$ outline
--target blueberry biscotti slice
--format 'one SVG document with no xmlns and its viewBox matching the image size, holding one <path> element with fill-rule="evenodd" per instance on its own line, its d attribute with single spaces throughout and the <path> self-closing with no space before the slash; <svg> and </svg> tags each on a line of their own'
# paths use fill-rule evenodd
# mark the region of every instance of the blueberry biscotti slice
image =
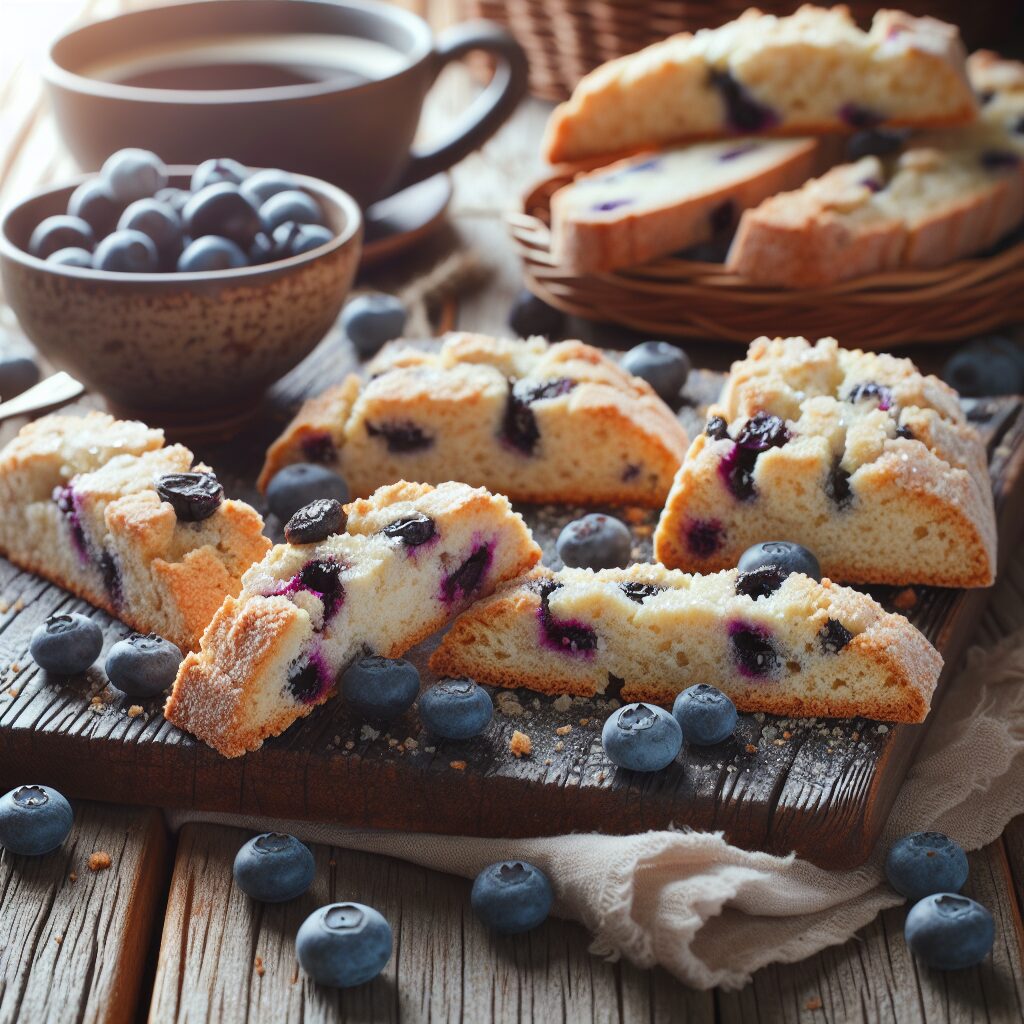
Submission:
<svg viewBox="0 0 1024 1024">
<path fill-rule="evenodd" d="M 964 51 L 957 28 L 931 18 L 915 18 L 901 12 L 885 10 L 876 13 L 869 33 L 859 29 L 844 6 L 827 9 L 807 5 L 788 17 L 777 17 L 752 9 L 720 28 L 680 34 L 599 67 L 581 80 L 570 99 L 554 111 L 547 128 L 543 152 L 550 162 L 576 161 L 693 139 L 768 132 L 793 135 L 857 129 L 879 124 L 916 125 L 964 123 L 974 118 L 977 105 L 964 71 Z"/>
<path fill-rule="evenodd" d="M 267 737 L 278 734 L 332 695 L 339 675 L 352 659 L 366 652 L 396 658 L 437 630 L 471 601 L 490 593 L 499 582 L 528 571 L 541 557 L 526 525 L 505 497 L 450 481 L 437 487 L 400 481 L 348 506 L 346 531 L 311 545 L 280 544 L 244 575 L 242 593 L 225 601 L 204 635 L 199 651 L 185 658 L 165 709 L 166 718 L 230 757 L 258 748 Z"/>
<path fill-rule="evenodd" d="M 431 668 L 440 674 L 470 677 L 480 682 L 587 696 L 606 692 L 613 680 L 625 699 L 670 704 L 678 692 L 695 683 L 710 683 L 727 693 L 740 709 L 792 716 L 865 717 L 888 721 L 920 722 L 926 716 L 942 663 L 940 655 L 904 617 L 886 612 L 870 597 L 826 580 L 819 584 L 801 573 L 785 577 L 773 566 L 742 575 L 735 570 L 705 576 L 690 575 L 653 565 L 635 565 L 625 570 L 537 569 L 526 579 L 508 584 L 458 618 L 431 659 Z"/>
<path fill-rule="evenodd" d="M 513 501 L 609 503 L 661 506 L 687 447 L 686 431 L 646 382 L 628 374 L 598 350 L 575 340 L 550 345 L 542 339 L 501 340 L 473 334 L 450 334 L 438 353 L 402 347 L 370 364 L 371 379 L 363 384 L 355 377 L 307 403 L 269 451 L 259 483 L 263 488 L 285 464 L 302 461 L 324 462 L 340 470 L 355 495 L 366 495 L 383 484 L 401 478 L 437 483 L 454 478 L 508 495 Z"/>
<path fill-rule="evenodd" d="M 551 201 L 552 252 L 557 262 L 577 272 L 598 272 L 642 263 L 709 240 L 714 236 L 732 229 L 740 213 L 775 193 L 799 186 L 818 170 L 820 145 L 813 139 L 785 140 L 751 138 L 678 147 L 644 154 L 580 176 L 554 194 Z"/>
<path fill-rule="evenodd" d="M 996 530 L 986 454 L 977 432 L 966 422 L 955 392 L 935 377 L 922 376 L 908 359 L 839 348 L 835 339 L 823 339 L 813 346 L 803 338 L 761 339 L 751 345 L 745 360 L 734 363 L 719 405 L 710 409 L 706 431 L 694 441 L 677 476 L 655 535 L 655 559 L 670 567 L 703 572 L 734 566 L 745 548 L 768 539 L 794 540 L 816 553 L 825 576 L 848 582 L 974 587 L 991 585 L 996 565 Z"/>
<path fill-rule="evenodd" d="M 163 433 L 134 421 L 121 421 L 94 411 L 84 416 L 50 415 L 27 425 L 0 453 L 0 551 L 14 563 L 73 592 L 140 631 L 158 633 L 185 649 L 194 647 L 225 596 L 238 594 L 242 573 L 266 553 L 271 544 L 262 534 L 263 520 L 255 510 L 241 501 L 223 500 L 223 490 L 207 467 L 193 465 L 193 454 L 181 445 L 164 446 Z"/>
</svg>

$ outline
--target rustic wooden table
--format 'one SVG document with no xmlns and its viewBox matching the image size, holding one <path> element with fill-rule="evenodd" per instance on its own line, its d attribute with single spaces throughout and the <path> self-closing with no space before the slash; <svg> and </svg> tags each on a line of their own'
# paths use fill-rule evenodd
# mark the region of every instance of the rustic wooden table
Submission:
<svg viewBox="0 0 1024 1024">
<path fill-rule="evenodd" d="M 79 803 L 73 834 L 59 853 L 35 861 L 0 855 L 0 1023 L 57 1021 L 246 1022 L 321 1021 L 848 1021 L 1018 1021 L 1024 1014 L 1024 817 L 1012 822 L 1000 840 L 972 855 L 968 892 L 992 908 L 998 928 L 993 957 L 975 970 L 948 976 L 924 970 L 907 954 L 902 938 L 903 908 L 887 911 L 849 942 L 796 965 L 767 967 L 741 992 L 693 992 L 663 973 L 597 959 L 588 953 L 588 936 L 580 926 L 555 919 L 522 938 L 498 939 L 484 931 L 468 909 L 469 882 L 385 858 L 317 846 L 317 884 L 302 901 L 255 908 L 231 885 L 231 862 L 246 834 L 230 828 L 192 825 L 171 836 L 157 810 L 131 806 L 132 794 L 111 792 L 110 803 Z M 462 249 L 475 252 L 488 269 L 487 283 L 436 310 L 436 325 L 498 331 L 521 280 L 503 233 L 502 214 L 540 167 L 535 147 L 547 108 L 531 101 L 488 147 L 459 166 L 449 226 L 416 253 L 376 273 L 373 284 L 393 288 L 417 279 L 442 256 Z M 18 32 L 0 46 L 8 66 L 0 92 L 0 197 L 6 200 L 70 170 L 38 95 L 38 48 L 35 44 L 80 8 L 79 0 L 6 0 Z M 356 898 L 379 907 L 396 928 L 396 953 L 382 978 L 345 994 L 314 987 L 298 970 L 292 940 L 299 923 L 313 906 L 338 898 Z M 1024 625 L 1024 559 L 1019 552 L 1005 572 L 977 635 L 986 646 Z M 429 106 L 426 130 L 460 107 L 473 87 L 467 75 L 455 68 L 446 75 Z M 724 367 L 734 351 L 709 344 L 690 349 L 698 365 Z M 577 324 L 584 337 L 621 345 L 631 341 L 623 333 Z M 300 391 L 302 367 L 277 391 L 279 403 Z M 121 0 L 98 0 L 87 5 L 97 15 L 130 5 Z M 444 0 L 428 12 L 440 23 L 451 19 L 453 0 Z M 90 871 L 89 857 L 100 850 L 110 854 L 109 869 Z M 0 778 L 0 791 L 26 780 Z"/>
</svg>

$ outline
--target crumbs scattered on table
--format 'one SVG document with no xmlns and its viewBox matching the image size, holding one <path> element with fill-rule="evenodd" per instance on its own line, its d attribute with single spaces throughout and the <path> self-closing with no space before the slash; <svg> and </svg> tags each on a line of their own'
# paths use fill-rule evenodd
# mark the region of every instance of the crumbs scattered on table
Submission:
<svg viewBox="0 0 1024 1024">
<path fill-rule="evenodd" d="M 254 968 L 258 976 L 262 977 L 264 975 L 265 971 L 264 963 L 262 957 L 256 956 L 254 960 Z"/>
<path fill-rule="evenodd" d="M 54 940 L 57 945 L 61 945 L 63 941 L 63 937 L 62 933 L 54 936 Z"/>
<path fill-rule="evenodd" d="M 553 762 L 551 758 L 546 758 L 544 761 L 544 765 L 547 766 L 552 766 Z"/>
<path fill-rule="evenodd" d="M 751 754 L 756 754 L 758 749 L 756 745 L 752 743 L 747 743 L 745 747 L 746 753 Z"/>
<path fill-rule="evenodd" d="M 77 881 L 78 877 L 77 872 L 70 872 L 68 877 L 70 882 L 73 884 Z"/>
<path fill-rule="evenodd" d="M 8 693 L 12 698 L 16 698 L 19 694 L 19 688 L 13 686 L 8 689 Z"/>
<path fill-rule="evenodd" d="M 788 730 L 784 730 L 781 737 L 785 740 L 788 740 L 792 738 L 792 732 Z"/>
<path fill-rule="evenodd" d="M 408 737 L 404 740 L 404 744 L 405 749 L 410 750 L 414 750 L 418 749 L 419 744 L 417 740 L 412 737 Z"/>
<path fill-rule="evenodd" d="M 465 771 L 467 765 L 466 761 L 462 760 L 452 760 L 449 765 L 453 770 L 460 771 Z"/>
<path fill-rule="evenodd" d="M 581 727 L 585 727 L 590 724 L 591 719 L 589 717 L 579 718 L 579 724 Z"/>
<path fill-rule="evenodd" d="M 133 719 L 143 714 L 144 710 L 142 706 L 137 704 L 133 704 L 128 708 L 126 713 L 129 718 Z"/>
<path fill-rule="evenodd" d="M 572 696 L 564 694 L 556 698 L 551 705 L 554 710 L 559 713 L 563 713 L 571 707 L 572 703 Z"/>
<path fill-rule="evenodd" d="M 570 733 L 573 728 L 571 724 L 568 724 L 563 726 L 557 727 L 555 730 L 556 734 L 560 736 L 564 736 Z"/>
<path fill-rule="evenodd" d="M 97 872 L 109 869 L 112 863 L 110 855 L 105 851 L 97 851 L 90 854 L 87 864 L 90 871 Z"/>
<path fill-rule="evenodd" d="M 905 587 L 899 591 L 892 597 L 891 602 L 894 607 L 900 610 L 908 610 L 913 608 L 917 603 L 918 598 L 916 592 L 913 587 Z"/>
<path fill-rule="evenodd" d="M 380 731 L 375 729 L 368 724 L 363 723 L 360 732 L 360 739 L 364 741 L 371 741 L 376 739 L 381 735 Z"/>
<path fill-rule="evenodd" d="M 524 756 L 529 756 L 532 752 L 532 742 L 529 735 L 515 729 L 509 743 L 509 748 L 513 755 L 518 759 Z"/>
<path fill-rule="evenodd" d="M 822 1009 L 823 1003 L 820 997 L 816 996 L 811 996 L 805 1003 L 805 1009 L 812 1011 L 815 1010 Z"/>
<path fill-rule="evenodd" d="M 564 741 L 561 740 L 556 742 L 554 749 L 556 752 L 560 752 L 564 751 L 565 746 Z"/>
<path fill-rule="evenodd" d="M 350 751 L 355 748 L 355 741 L 350 739 L 345 742 L 344 747 L 345 750 Z"/>
<path fill-rule="evenodd" d="M 496 702 L 498 711 L 507 717 L 511 717 L 516 718 L 524 715 L 525 710 L 520 702 L 514 694 L 508 691 L 503 691 L 497 695 Z"/>
</svg>

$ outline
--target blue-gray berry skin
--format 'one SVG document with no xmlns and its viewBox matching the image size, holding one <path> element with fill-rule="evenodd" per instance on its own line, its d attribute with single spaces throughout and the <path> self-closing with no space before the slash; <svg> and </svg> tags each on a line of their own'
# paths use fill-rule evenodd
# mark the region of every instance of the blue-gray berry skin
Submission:
<svg viewBox="0 0 1024 1024">
<path fill-rule="evenodd" d="M 30 642 L 30 653 L 38 666 L 48 672 L 60 675 L 75 675 L 85 671 L 98 659 L 103 643 L 103 635 L 98 623 L 79 613 L 53 614 L 33 632 Z"/>
<path fill-rule="evenodd" d="M 890 848 L 885 865 L 886 876 L 892 887 L 910 900 L 915 902 L 934 893 L 955 893 L 961 890 L 968 877 L 968 861 L 962 848 L 945 834 L 934 832 L 916 832 L 898 839 Z"/>
<path fill-rule="evenodd" d="M 407 317 L 406 307 L 397 297 L 382 293 L 359 296 L 347 304 L 342 315 L 342 326 L 360 356 L 366 359 L 376 354 L 384 344 L 401 336 L 405 328 Z"/>
<path fill-rule="evenodd" d="M 343 478 L 326 467 L 310 463 L 298 463 L 283 467 L 272 479 L 267 488 L 266 495 L 270 511 L 285 523 L 299 510 L 317 499 L 332 498 L 344 504 L 349 500 L 349 490 Z"/>
<path fill-rule="evenodd" d="M 401 715 L 409 709 L 418 696 L 420 684 L 420 675 L 414 664 L 404 659 L 388 659 L 372 655 L 355 662 L 341 676 L 341 690 L 344 700 L 362 717 L 370 721 L 388 721 Z"/>
<path fill-rule="evenodd" d="M 821 581 L 821 571 L 819 563 L 814 554 L 807 549 L 791 541 L 766 541 L 752 546 L 744 551 L 738 561 L 738 567 L 741 572 L 751 572 L 769 565 L 778 566 L 784 574 L 801 573 L 819 582 Z"/>
<path fill-rule="evenodd" d="M 310 224 L 325 225 L 325 220 L 323 212 L 318 202 L 307 193 L 297 189 L 275 193 L 259 207 L 259 215 L 266 231 L 272 232 L 279 226 L 289 221 L 301 224 Z"/>
<path fill-rule="evenodd" d="M 957 970 L 976 966 L 990 953 L 994 940 L 994 923 L 991 913 L 983 906 L 970 898 L 954 893 L 940 893 L 926 896 L 913 906 L 907 916 L 904 932 L 908 948 L 929 967 L 940 970 Z"/>
<path fill-rule="evenodd" d="M 46 259 L 55 252 L 68 247 L 78 247 L 91 251 L 95 245 L 95 237 L 91 226 L 81 218 L 69 215 L 55 215 L 46 218 L 38 224 L 31 234 L 28 247 L 31 254 L 41 259 Z"/>
<path fill-rule="evenodd" d="M 632 538 L 628 527 L 617 518 L 601 513 L 591 513 L 566 525 L 560 533 L 556 543 L 557 553 L 566 567 L 599 569 L 622 568 L 628 566 L 631 556 Z"/>
<path fill-rule="evenodd" d="M 732 736 L 738 719 L 736 708 L 731 699 L 720 690 L 707 684 L 697 684 L 683 691 L 676 697 L 671 714 L 680 725 L 685 742 L 700 746 L 709 746 L 723 742 Z"/>
<path fill-rule="evenodd" d="M 629 373 L 645 380 L 664 401 L 671 405 L 678 403 L 680 393 L 688 378 L 691 367 L 690 359 L 684 351 L 676 346 L 664 341 L 646 341 L 628 351 L 622 356 L 621 365 Z"/>
<path fill-rule="evenodd" d="M 258 211 L 242 193 L 237 185 L 227 182 L 221 182 L 209 186 L 194 194 L 185 206 L 181 214 L 185 230 L 192 239 L 213 235 L 228 238 L 244 249 L 250 245 L 259 233 L 265 230 Z"/>
<path fill-rule="evenodd" d="M 463 740 L 470 739 L 483 733 L 493 717 L 493 702 L 488 692 L 473 682 L 466 680 L 445 680 L 426 690 L 420 698 L 419 707 L 421 721 L 429 733 L 442 739 Z"/>
<path fill-rule="evenodd" d="M 542 870 L 522 860 L 490 864 L 476 878 L 472 887 L 471 904 L 475 913 L 489 929 L 505 935 L 521 934 L 538 926 L 548 917 L 553 901 L 553 891 L 549 880 Z"/>
<path fill-rule="evenodd" d="M 182 248 L 183 232 L 181 216 L 171 205 L 151 197 L 132 202 L 123 212 L 118 222 L 118 230 L 125 231 L 131 230 L 138 231 L 150 238 L 156 248 L 163 264 L 174 264 Z"/>
<path fill-rule="evenodd" d="M 190 182 L 191 192 L 197 192 L 210 185 L 226 182 L 232 184 L 239 185 L 248 177 L 248 169 L 238 161 L 228 158 L 213 158 L 200 163 L 193 172 Z"/>
<path fill-rule="evenodd" d="M 75 267 L 82 269 L 93 269 L 93 257 L 92 253 L 83 248 L 71 246 L 56 251 L 46 258 L 47 262 L 57 265 Z"/>
<path fill-rule="evenodd" d="M 991 336 L 970 341 L 950 357 L 942 373 L 943 379 L 965 397 L 976 397 L 1018 394 L 1024 391 L 1024 349 L 1009 338 L 1001 336 Z"/>
<path fill-rule="evenodd" d="M 365 984 L 379 975 L 391 958 L 393 947 L 392 930 L 386 919 L 374 908 L 359 903 L 335 903 L 315 910 L 300 926 L 296 939 L 296 951 L 300 965 L 313 980 L 324 985 L 345 988 Z"/>
<path fill-rule="evenodd" d="M 514 299 L 508 315 L 508 323 L 517 336 L 525 338 L 539 335 L 553 341 L 564 336 L 566 317 L 563 312 L 549 305 L 524 288 Z"/>
<path fill-rule="evenodd" d="M 205 235 L 190 242 L 178 256 L 176 268 L 179 273 L 194 273 L 237 269 L 249 265 L 249 259 L 246 253 L 234 242 L 229 239 L 213 235 Z"/>
<path fill-rule="evenodd" d="M 11 355 L 0 358 L 0 399 L 6 400 L 15 397 L 39 382 L 41 374 L 38 364 L 32 359 L 26 356 L 19 356 Z"/>
<path fill-rule="evenodd" d="M 107 182 L 101 177 L 95 177 L 87 180 L 76 188 L 69 199 L 67 213 L 80 218 L 90 224 L 95 238 L 101 238 L 113 230 L 124 204 L 117 200 Z"/>
<path fill-rule="evenodd" d="M 602 743 L 606 754 L 612 762 L 620 767 L 636 771 L 648 772 L 659 771 L 672 763 L 681 750 L 683 738 L 680 725 L 671 714 L 658 706 L 641 703 L 627 705 L 614 711 L 605 722 L 602 732 Z"/>
<path fill-rule="evenodd" d="M 270 832 L 253 837 L 240 848 L 234 861 L 233 872 L 235 883 L 245 894 L 258 901 L 271 903 L 288 901 L 301 895 L 308 890 L 315 876 L 315 863 L 311 851 L 295 837 L 282 833 Z"/>
<path fill-rule="evenodd" d="M 153 634 L 145 635 L 135 634 L 114 644 L 107 655 L 105 671 L 110 682 L 115 688 L 132 697 L 145 698 L 153 697 L 166 691 L 173 683 L 182 660 L 182 654 L 178 647 L 166 639 Z"/>
<path fill-rule="evenodd" d="M 67 800 L 57 790 L 41 785 L 24 785 L 10 791 L 0 798 L 0 846 L 12 853 L 21 855 L 38 856 L 51 852 L 60 846 L 68 836 L 73 823 L 73 812 Z"/>
<path fill-rule="evenodd" d="M 117 273 L 156 273 L 160 267 L 159 253 L 154 243 L 148 236 L 137 230 L 116 230 L 102 240 L 95 250 L 93 264 L 95 269 Z"/>
<path fill-rule="evenodd" d="M 250 175 L 241 183 L 240 188 L 244 195 L 258 208 L 274 195 L 284 191 L 298 190 L 300 186 L 294 176 L 284 171 L 273 169 L 265 169 L 257 171 Z"/>
<path fill-rule="evenodd" d="M 108 185 L 115 198 L 124 205 L 139 199 L 152 196 L 167 186 L 167 168 L 153 152 L 132 148 L 117 151 L 109 157 L 101 169 L 100 176 Z"/>
<path fill-rule="evenodd" d="M 288 221 L 273 230 L 273 246 L 276 259 L 281 259 L 303 254 L 331 242 L 335 235 L 327 228 L 316 224 L 298 224 Z"/>
</svg>

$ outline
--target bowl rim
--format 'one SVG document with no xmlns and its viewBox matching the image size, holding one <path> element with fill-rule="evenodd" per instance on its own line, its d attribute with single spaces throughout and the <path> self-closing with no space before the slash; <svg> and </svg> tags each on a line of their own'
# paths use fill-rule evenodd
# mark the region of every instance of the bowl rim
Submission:
<svg viewBox="0 0 1024 1024">
<path fill-rule="evenodd" d="M 168 89 L 126 85 L 95 78 L 70 69 L 58 61 L 55 52 L 66 40 L 96 27 L 128 19 L 142 19 L 154 12 L 168 9 L 194 7 L 212 2 L 228 6 L 242 5 L 247 0 L 173 0 L 155 5 L 78 23 L 59 34 L 48 47 L 42 67 L 43 78 L 51 86 L 103 99 L 162 104 L 214 105 L 272 102 L 323 96 L 336 92 L 355 93 L 370 89 L 407 73 L 427 60 L 434 51 L 433 36 L 429 25 L 413 12 L 396 5 L 381 10 L 382 5 L 361 0 L 301 0 L 302 3 L 354 9 L 375 18 L 401 22 L 415 40 L 401 67 L 393 73 L 356 85 L 340 86 L 331 78 L 322 82 L 243 89 L 198 90 L 194 89 Z"/>
<path fill-rule="evenodd" d="M 36 270 L 76 279 L 98 281 L 109 284 L 185 285 L 205 283 L 213 281 L 242 282 L 266 276 L 274 276 L 313 262 L 358 240 L 362 235 L 363 221 L 361 208 L 351 195 L 340 188 L 319 178 L 290 172 L 297 182 L 319 197 L 333 203 L 343 214 L 345 222 L 344 228 L 328 242 L 301 254 L 259 265 L 221 270 L 184 272 L 124 273 L 52 263 L 34 256 L 16 244 L 10 236 L 10 221 L 28 205 L 49 196 L 76 188 L 84 182 L 98 178 L 101 172 L 93 172 L 59 183 L 48 185 L 9 205 L 0 218 L 0 256 Z M 167 169 L 168 177 L 189 177 L 198 165 L 169 165 Z M 251 174 L 266 168 L 248 168 Z"/>
</svg>

